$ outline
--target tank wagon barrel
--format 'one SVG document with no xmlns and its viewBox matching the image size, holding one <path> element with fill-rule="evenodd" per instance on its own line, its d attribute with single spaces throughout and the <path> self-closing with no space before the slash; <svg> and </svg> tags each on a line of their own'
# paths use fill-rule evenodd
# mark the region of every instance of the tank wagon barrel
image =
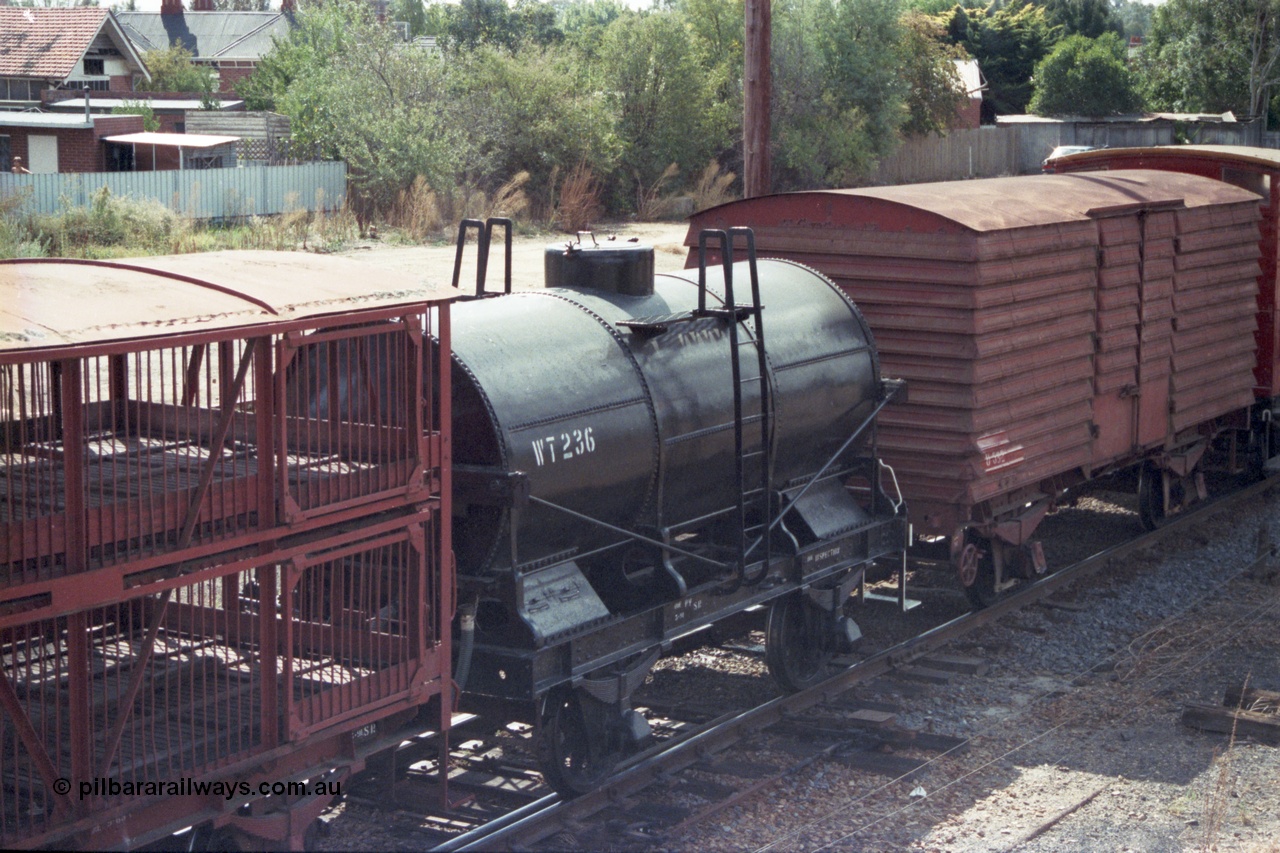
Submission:
<svg viewBox="0 0 1280 853">
<path fill-rule="evenodd" d="M 840 610 L 869 562 L 903 552 L 906 522 L 880 487 L 873 417 L 901 387 L 881 378 L 874 340 L 856 306 L 822 275 L 792 262 L 747 260 L 683 275 L 653 275 L 652 248 L 633 245 L 572 243 L 547 248 L 547 289 L 464 302 L 453 311 L 455 528 L 460 606 L 475 613 L 475 636 L 465 641 L 468 702 L 490 697 L 528 701 L 541 730 L 544 770 L 550 782 L 566 792 L 587 791 L 648 728 L 629 707 L 630 696 L 660 652 L 678 638 L 762 602 L 775 604 L 772 670 L 782 685 L 795 688 L 821 676 L 826 657 L 858 631 Z M 750 234 L 718 235 L 725 252 Z M 845 487 L 852 477 L 862 485 L 860 494 Z"/>
</svg>

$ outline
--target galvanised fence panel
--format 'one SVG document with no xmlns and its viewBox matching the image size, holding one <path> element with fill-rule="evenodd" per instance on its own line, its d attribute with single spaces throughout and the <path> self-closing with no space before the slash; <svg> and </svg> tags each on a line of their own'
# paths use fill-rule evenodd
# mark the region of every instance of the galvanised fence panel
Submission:
<svg viewBox="0 0 1280 853">
<path fill-rule="evenodd" d="M 191 219 L 224 219 L 255 215 L 271 215 L 293 210 L 331 210 L 340 207 L 346 196 L 346 163 L 318 162 L 297 165 L 143 172 L 76 173 L 15 175 L 0 172 L 0 212 L 19 214 L 48 214 L 67 208 L 88 206 L 101 187 L 107 187 L 112 195 L 154 200 Z"/>
</svg>

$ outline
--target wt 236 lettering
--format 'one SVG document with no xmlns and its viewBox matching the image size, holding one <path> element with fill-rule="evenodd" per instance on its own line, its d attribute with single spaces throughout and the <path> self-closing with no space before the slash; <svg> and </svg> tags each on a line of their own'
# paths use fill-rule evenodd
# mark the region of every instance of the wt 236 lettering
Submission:
<svg viewBox="0 0 1280 853">
<path fill-rule="evenodd" d="M 552 435 L 534 439 L 532 445 L 537 466 L 540 467 L 595 452 L 596 446 L 592 426 L 564 432 L 558 436 Z"/>
</svg>

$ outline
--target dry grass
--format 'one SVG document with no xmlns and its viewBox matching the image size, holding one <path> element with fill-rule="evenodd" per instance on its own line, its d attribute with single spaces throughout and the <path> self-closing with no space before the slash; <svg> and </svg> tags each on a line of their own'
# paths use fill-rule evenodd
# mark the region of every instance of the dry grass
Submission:
<svg viewBox="0 0 1280 853">
<path fill-rule="evenodd" d="M 701 210 L 719 205 L 735 199 L 737 195 L 729 191 L 736 178 L 736 174 L 730 171 L 724 170 L 714 158 L 704 169 L 692 189 L 692 194 L 695 210 Z"/>
<path fill-rule="evenodd" d="M 491 217 L 515 218 L 530 207 L 525 188 L 531 178 L 528 172 L 520 172 L 490 195 L 474 187 L 462 185 L 439 192 L 430 187 L 422 176 L 418 176 L 409 188 L 400 192 L 387 220 L 387 224 L 402 231 L 408 237 L 419 242 L 447 236 L 461 219 L 485 219 Z"/>
<path fill-rule="evenodd" d="M 650 187 L 645 187 L 637 174 L 637 197 L 636 214 L 639 219 L 645 221 L 653 221 L 662 219 L 668 216 L 673 207 L 674 197 L 664 194 L 665 187 L 679 174 L 678 164 L 671 162 Z"/>
<path fill-rule="evenodd" d="M 559 185 L 558 193 L 553 190 L 555 200 L 549 218 L 550 223 L 555 227 L 567 232 L 576 232 L 589 230 L 591 226 L 600 216 L 603 209 L 600 198 L 601 182 L 585 162 L 579 162 Z M 553 188 L 558 174 L 553 172 L 552 179 Z"/>
</svg>

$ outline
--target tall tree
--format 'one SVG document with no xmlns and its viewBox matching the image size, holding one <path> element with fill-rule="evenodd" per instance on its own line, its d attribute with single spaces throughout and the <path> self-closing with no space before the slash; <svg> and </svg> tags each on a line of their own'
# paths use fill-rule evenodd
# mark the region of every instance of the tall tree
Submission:
<svg viewBox="0 0 1280 853">
<path fill-rule="evenodd" d="M 1062 28 L 1050 22 L 1044 7 L 1032 5 L 1024 0 L 1013 0 L 1008 5 L 997 8 L 995 4 L 982 9 L 963 9 L 958 6 L 946 20 L 949 38 L 978 60 L 988 85 L 983 104 L 984 120 L 992 120 L 996 114 L 1019 114 L 1025 112 L 1033 92 L 1031 80 L 1035 65 L 1048 54 L 1058 39 Z"/>
<path fill-rule="evenodd" d="M 1110 32 L 1119 35 L 1123 33 L 1123 25 L 1118 15 L 1114 14 L 1111 0 L 1044 0 L 1043 5 L 1050 23 L 1061 27 L 1062 36 L 1080 35 L 1090 38 L 1097 38 L 1105 33 Z"/>
<path fill-rule="evenodd" d="M 1152 106 L 1168 110 L 1202 112 L 1234 111 L 1243 118 L 1264 115 L 1272 92 L 1280 82 L 1280 0 L 1171 0 L 1153 12 L 1152 25 L 1142 53 L 1141 68 L 1145 89 Z"/>
<path fill-rule="evenodd" d="M 901 70 L 903 32 L 896 0 L 799 0 L 775 3 L 773 48 L 774 100 L 775 185 L 776 189 L 856 184 L 897 141 L 899 129 L 907 119 L 908 82 Z"/>
<path fill-rule="evenodd" d="M 967 95 L 954 61 L 967 58 L 963 49 L 947 44 L 944 29 L 938 20 L 917 12 L 909 12 L 902 17 L 903 37 L 901 51 L 902 73 L 909 86 L 906 101 L 908 115 L 902 130 L 904 134 L 917 136 L 944 132 L 954 126 Z"/>
<path fill-rule="evenodd" d="M 1032 112 L 1041 115 L 1067 116 L 1074 115 L 1095 117 L 1135 112 L 1142 107 L 1142 99 L 1137 88 L 1137 83 L 1126 62 L 1126 44 L 1112 31 L 1094 39 L 1075 34 L 1061 41 L 1048 56 L 1035 67 L 1035 93 L 1029 105 Z"/>
<path fill-rule="evenodd" d="M 367 211 L 386 209 L 398 193 L 421 175 L 431 187 L 451 186 L 469 151 L 467 136 L 450 120 L 457 107 L 450 99 L 449 66 L 437 52 L 417 49 L 400 41 L 392 28 L 377 22 L 364 0 L 326 0 L 301 6 L 293 29 L 264 59 L 242 92 L 252 92 L 255 103 L 266 102 L 290 117 L 293 141 L 347 162 L 359 206 Z"/>
<path fill-rule="evenodd" d="M 733 145 L 724 127 L 716 127 L 715 92 L 708 75 L 696 59 L 688 30 L 679 18 L 668 13 L 653 12 L 622 16 L 609 25 L 600 48 L 599 60 L 604 87 L 616 113 L 618 138 L 622 147 L 620 184 L 615 184 L 616 204 L 649 191 L 672 162 L 688 173 L 703 167 L 713 155 Z"/>
</svg>

